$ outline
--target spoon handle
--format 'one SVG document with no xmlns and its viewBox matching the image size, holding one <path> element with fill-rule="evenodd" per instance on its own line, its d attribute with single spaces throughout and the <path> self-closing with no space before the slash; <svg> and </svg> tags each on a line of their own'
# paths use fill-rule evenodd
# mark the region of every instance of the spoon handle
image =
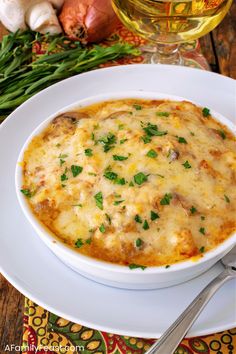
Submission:
<svg viewBox="0 0 236 354">
<path fill-rule="evenodd" d="M 166 331 L 161 337 L 145 354 L 172 354 L 178 346 L 181 341 L 189 329 L 198 317 L 201 312 L 211 298 L 215 293 L 227 280 L 232 279 L 236 275 L 236 271 L 231 268 L 227 268 L 210 282 L 199 294 L 186 309 L 177 319 Z"/>
</svg>

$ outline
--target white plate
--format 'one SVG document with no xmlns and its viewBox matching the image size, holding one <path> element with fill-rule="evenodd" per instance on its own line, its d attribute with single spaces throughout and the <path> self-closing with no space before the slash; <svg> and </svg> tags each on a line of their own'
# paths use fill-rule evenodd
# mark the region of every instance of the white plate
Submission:
<svg viewBox="0 0 236 354">
<path fill-rule="evenodd" d="M 0 129 L 0 164 L 1 168 L 0 179 L 0 269 L 4 276 L 21 292 L 43 307 L 65 318 L 90 327 L 114 333 L 149 338 L 159 337 L 207 283 L 222 270 L 220 263 L 202 276 L 178 286 L 164 289 L 140 291 L 115 289 L 95 283 L 75 273 L 59 261 L 40 240 L 26 220 L 16 200 L 14 181 L 15 166 L 20 149 L 30 132 L 49 115 L 69 104 L 92 95 L 124 90 L 146 90 L 182 96 L 218 111 L 235 122 L 236 110 L 235 102 L 236 96 L 236 83 L 231 79 L 213 73 L 183 67 L 154 65 L 133 65 L 101 69 L 66 80 L 43 91 L 28 101 L 14 112 L 2 125 Z M 236 280 L 232 280 L 223 286 L 210 302 L 187 336 L 203 335 L 234 327 L 236 323 Z"/>
</svg>

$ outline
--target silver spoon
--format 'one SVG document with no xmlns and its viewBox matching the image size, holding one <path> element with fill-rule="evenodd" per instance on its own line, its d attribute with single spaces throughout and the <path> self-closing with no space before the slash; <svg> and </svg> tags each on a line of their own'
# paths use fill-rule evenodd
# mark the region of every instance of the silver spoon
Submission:
<svg viewBox="0 0 236 354">
<path fill-rule="evenodd" d="M 228 254 L 221 259 L 225 269 L 205 287 L 186 309 L 177 319 L 166 331 L 160 338 L 145 354 L 173 354 L 175 350 L 187 332 L 193 324 L 200 314 L 203 309 L 218 289 L 227 281 L 236 277 L 236 245 Z"/>
</svg>

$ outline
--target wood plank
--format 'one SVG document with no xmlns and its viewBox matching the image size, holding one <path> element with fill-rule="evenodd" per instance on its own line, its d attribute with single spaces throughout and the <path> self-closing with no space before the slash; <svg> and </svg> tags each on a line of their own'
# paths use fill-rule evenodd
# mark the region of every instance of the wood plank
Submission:
<svg viewBox="0 0 236 354">
<path fill-rule="evenodd" d="M 234 1 L 229 12 L 225 18 L 220 25 L 213 31 L 213 35 L 215 50 L 219 66 L 219 72 L 224 75 L 236 79 L 236 1 Z"/>
<path fill-rule="evenodd" d="M 21 345 L 22 341 L 23 323 L 24 296 L 20 293 L 0 274 L 0 353 L 13 353 L 13 351 L 8 351 L 4 350 L 7 345 Z"/>
<path fill-rule="evenodd" d="M 201 50 L 203 54 L 207 60 L 212 70 L 213 71 L 217 72 L 218 70 L 217 60 L 215 56 L 212 40 L 211 34 L 210 33 L 200 38 L 200 42 Z"/>
</svg>

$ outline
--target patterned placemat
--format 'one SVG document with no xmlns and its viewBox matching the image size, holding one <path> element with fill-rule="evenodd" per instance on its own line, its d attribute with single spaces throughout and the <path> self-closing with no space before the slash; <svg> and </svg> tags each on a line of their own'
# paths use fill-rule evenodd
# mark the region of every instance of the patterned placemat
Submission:
<svg viewBox="0 0 236 354">
<path fill-rule="evenodd" d="M 71 322 L 65 319 L 61 318 L 39 306 L 27 298 L 25 300 L 24 326 L 22 354 L 44 354 L 48 353 L 61 354 L 74 354 L 78 353 L 91 354 L 143 354 L 154 342 L 154 340 L 137 338 L 107 333 L 92 329 Z M 184 339 L 174 354 L 195 354 L 199 353 L 218 354 L 236 354 L 236 328 L 230 330 L 208 336 Z M 116 32 L 103 43 L 108 45 L 119 40 L 124 40 L 141 48 L 143 51 L 143 55 L 133 58 L 127 58 L 101 65 L 103 67 L 116 65 L 144 63 L 148 60 L 151 50 L 151 46 L 143 39 L 135 35 L 122 26 L 119 26 Z M 194 41 L 181 47 L 188 62 L 188 66 L 209 70 L 209 66 L 202 54 L 198 41 Z M 36 46 L 35 51 L 39 55 L 44 53 L 44 48 Z"/>
<path fill-rule="evenodd" d="M 154 342 L 154 340 L 137 338 L 107 333 L 82 326 L 82 325 L 73 323 L 50 312 L 37 305 L 30 300 L 26 299 L 25 302 L 24 328 L 22 354 L 44 354 L 48 353 L 65 354 L 63 353 L 72 354 L 80 353 L 87 354 L 142 354 L 146 352 Z M 230 330 L 219 333 L 201 337 L 197 337 L 183 340 L 174 354 L 236 354 L 236 328 Z"/>
</svg>

